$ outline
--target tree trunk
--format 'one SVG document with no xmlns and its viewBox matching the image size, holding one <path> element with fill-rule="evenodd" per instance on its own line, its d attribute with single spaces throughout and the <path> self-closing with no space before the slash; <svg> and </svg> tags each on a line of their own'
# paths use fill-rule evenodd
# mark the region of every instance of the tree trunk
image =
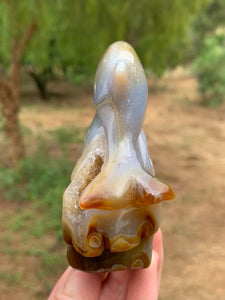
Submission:
<svg viewBox="0 0 225 300">
<path fill-rule="evenodd" d="M 35 83 L 36 86 L 39 92 L 40 98 L 46 101 L 50 98 L 49 97 L 47 90 L 47 80 L 43 79 L 40 75 L 37 74 L 33 68 L 28 66 L 29 67 L 25 67 L 26 72 L 29 74 Z"/>
<path fill-rule="evenodd" d="M 21 40 L 19 41 L 16 39 L 12 40 L 11 57 L 11 62 L 10 66 L 8 82 L 3 79 L 0 73 L 0 99 L 1 103 L 4 122 L 5 131 L 11 146 L 10 149 L 12 153 L 12 157 L 14 166 L 17 166 L 19 162 L 25 155 L 25 149 L 21 132 L 20 130 L 18 117 L 20 102 L 20 66 L 21 60 L 28 42 L 29 42 L 34 32 L 36 27 L 34 23 L 31 23 L 26 30 Z"/>
<path fill-rule="evenodd" d="M 46 101 L 49 99 L 47 91 L 47 86 L 46 81 L 42 79 L 36 74 L 33 74 L 31 75 L 36 84 L 37 87 L 41 98 Z"/>
<path fill-rule="evenodd" d="M 4 128 L 10 144 L 10 148 L 12 156 L 14 166 L 17 166 L 19 162 L 25 155 L 25 148 L 23 142 L 22 136 L 19 125 L 18 116 L 18 105 L 17 103 L 18 99 L 16 99 L 9 85 L 5 84 L 7 83 L 0 82 L 0 89 L 1 93 L 0 93 L 2 108 L 2 112 L 4 123 Z"/>
</svg>

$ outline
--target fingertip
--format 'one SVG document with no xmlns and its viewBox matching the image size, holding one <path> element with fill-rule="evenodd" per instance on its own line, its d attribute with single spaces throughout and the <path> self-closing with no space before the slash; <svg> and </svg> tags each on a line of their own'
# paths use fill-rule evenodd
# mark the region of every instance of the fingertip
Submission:
<svg viewBox="0 0 225 300">
<path fill-rule="evenodd" d="M 153 249 L 152 254 L 152 260 L 151 265 L 154 264 L 158 269 L 158 267 L 160 263 L 160 257 L 158 253 Z"/>
<path fill-rule="evenodd" d="M 163 243 L 163 238 L 161 229 L 159 227 L 158 231 L 154 234 L 153 245 L 154 250 L 159 245 Z"/>
<path fill-rule="evenodd" d="M 163 242 L 163 238 L 161 229 L 159 229 L 155 234 L 153 240 L 153 250 L 155 250 L 158 254 L 159 256 L 159 260 L 162 264 L 163 263 L 164 257 Z"/>
<path fill-rule="evenodd" d="M 133 270 L 130 282 L 130 289 L 128 293 L 128 299 L 134 300 L 139 299 L 148 300 L 146 299 L 156 300 L 158 299 L 160 276 L 159 277 L 160 272 L 159 268 L 160 262 L 160 258 L 158 253 L 153 249 L 152 253 L 152 257 L 150 266 L 148 268 L 137 270 Z"/>
<path fill-rule="evenodd" d="M 80 271 L 76 270 L 69 266 L 60 279 L 57 283 L 48 299 L 48 300 L 63 299 L 90 299 L 97 300 L 99 296 L 100 292 L 101 284 L 101 279 L 99 274 L 93 274 Z M 88 285 L 88 290 L 87 288 Z"/>
<path fill-rule="evenodd" d="M 66 281 L 70 274 L 73 269 L 70 265 L 64 272 L 56 284 L 51 293 L 48 299 L 49 300 L 53 300 L 60 289 L 64 286 Z"/>
</svg>

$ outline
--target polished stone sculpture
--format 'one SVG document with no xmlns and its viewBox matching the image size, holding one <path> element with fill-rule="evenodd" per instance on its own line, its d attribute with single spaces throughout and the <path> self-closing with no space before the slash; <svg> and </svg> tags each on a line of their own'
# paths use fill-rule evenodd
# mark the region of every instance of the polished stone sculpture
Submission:
<svg viewBox="0 0 225 300">
<path fill-rule="evenodd" d="M 64 193 L 63 206 L 63 231 L 64 239 L 68 245 L 68 261 L 72 267 L 89 272 L 97 272 L 143 268 L 148 267 L 151 261 L 152 244 L 153 236 L 159 227 L 160 221 L 160 202 L 174 198 L 174 193 L 170 187 L 156 179 L 153 165 L 148 153 L 146 140 L 142 125 L 145 113 L 148 91 L 146 78 L 141 64 L 133 48 L 125 42 L 116 42 L 108 48 L 99 64 L 95 77 L 94 94 L 94 102 L 97 113 L 85 137 L 83 152 L 74 169 L 71 178 L 71 183 Z"/>
</svg>

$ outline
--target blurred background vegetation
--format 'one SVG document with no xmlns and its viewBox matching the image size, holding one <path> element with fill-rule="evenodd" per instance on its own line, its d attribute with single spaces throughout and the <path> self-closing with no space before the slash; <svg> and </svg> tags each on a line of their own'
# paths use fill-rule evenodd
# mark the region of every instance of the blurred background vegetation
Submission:
<svg viewBox="0 0 225 300">
<path fill-rule="evenodd" d="M 146 70 L 147 75 L 152 78 L 159 78 L 179 65 L 183 65 L 186 70 L 197 78 L 198 86 L 196 106 L 218 107 L 223 104 L 225 90 L 225 0 L 197 0 L 193 1 L 173 0 L 145 0 L 141 1 L 125 0 L 106 1 L 84 0 L 0 0 L 0 102 L 1 106 L 0 121 L 0 189 L 3 206 L 9 207 L 13 210 L 2 210 L 1 215 L 3 236 L 1 238 L 2 256 L 13 256 L 16 262 L 24 256 L 36 258 L 40 268 L 36 273 L 35 287 L 39 281 L 38 291 L 34 288 L 35 296 L 31 290 L 28 298 L 43 299 L 52 288 L 52 283 L 66 265 L 61 230 L 61 202 L 62 194 L 69 182 L 69 176 L 82 148 L 82 142 L 89 120 L 78 125 L 60 126 L 56 128 L 35 130 L 19 121 L 21 110 L 33 119 L 43 111 L 55 110 L 57 119 L 59 109 L 62 114 L 68 114 L 72 104 L 79 113 L 79 105 L 70 102 L 76 98 L 86 97 L 82 90 L 89 91 L 93 83 L 94 75 L 98 62 L 106 48 L 114 41 L 123 40 L 129 42 L 136 50 Z M 0 273 L 1 278 L 6 286 L 12 283 L 18 285 L 23 277 L 23 272 L 19 270 L 14 272 L 6 267 Z M 65 102 L 67 92 L 74 87 L 72 100 Z M 26 94 L 27 85 L 31 86 L 32 92 L 37 91 L 35 97 Z M 25 246 L 18 249 L 14 242 L 15 236 L 21 236 L 17 243 Z M 66 82 L 58 94 L 57 87 Z M 25 299 L 22 291 L 18 297 L 17 299 Z M 21 290 L 27 287 L 23 284 Z"/>
</svg>

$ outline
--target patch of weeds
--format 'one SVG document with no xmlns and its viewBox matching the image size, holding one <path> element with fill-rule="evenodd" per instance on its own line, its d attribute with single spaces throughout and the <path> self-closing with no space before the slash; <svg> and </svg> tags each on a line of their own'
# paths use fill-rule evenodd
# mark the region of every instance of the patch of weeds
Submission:
<svg viewBox="0 0 225 300">
<path fill-rule="evenodd" d="M 44 280 L 46 275 L 44 271 L 42 270 L 37 270 L 36 275 L 37 279 L 41 281 Z"/>
<path fill-rule="evenodd" d="M 18 213 L 13 217 L 11 221 L 12 221 L 10 228 L 10 229 L 14 231 L 19 231 L 17 230 L 23 229 L 27 227 L 27 223 L 30 221 L 32 221 L 35 216 L 35 213 L 33 211 L 29 210 L 28 210 L 20 213 Z"/>
<path fill-rule="evenodd" d="M 66 261 L 64 256 L 62 257 L 57 254 L 53 253 L 49 253 L 45 252 L 44 254 L 43 252 L 42 259 L 43 268 L 47 274 L 53 274 L 59 271 L 60 271 L 65 268 L 65 263 Z"/>
<path fill-rule="evenodd" d="M 83 142 L 84 132 L 87 131 L 83 128 L 77 128 L 71 127 L 69 128 L 65 127 L 61 127 L 59 128 L 48 132 L 55 138 L 55 140 L 60 144 L 58 145 L 62 146 L 65 144 L 82 144 Z"/>
<path fill-rule="evenodd" d="M 23 135 L 31 136 L 32 134 L 32 130 L 28 127 L 22 124 L 20 124 L 21 131 Z"/>
<path fill-rule="evenodd" d="M 3 247 L 1 252 L 4 254 L 12 256 L 15 256 L 19 254 L 19 251 L 15 249 L 8 247 Z"/>
<path fill-rule="evenodd" d="M 13 240 L 13 236 L 10 234 L 5 234 L 3 237 L 3 239 L 5 242 L 6 243 L 9 245 L 12 244 Z"/>
<path fill-rule="evenodd" d="M 26 252 L 27 255 L 32 256 L 38 257 L 42 255 L 44 250 L 43 249 L 39 249 L 35 248 L 36 249 L 30 248 L 32 249 L 27 249 Z"/>
<path fill-rule="evenodd" d="M 11 169 L 7 167 L 0 167 L 0 189 L 3 193 L 6 198 L 10 200 L 14 200 L 16 199 L 18 201 L 22 199 L 23 195 L 21 194 L 22 190 L 21 189 L 22 177 L 19 171 L 15 170 L 16 169 Z"/>
<path fill-rule="evenodd" d="M 45 277 L 46 277 L 46 273 L 50 274 L 54 274 L 56 272 L 60 271 L 65 268 L 66 260 L 64 256 L 59 256 L 59 254 L 57 253 L 50 253 L 45 250 L 41 249 L 28 249 L 26 252 L 26 254 L 31 256 L 40 257 L 43 266 L 43 270 L 39 271 L 37 274 L 37 276 L 42 278 Z"/>
<path fill-rule="evenodd" d="M 42 237 L 44 233 L 48 231 L 49 223 L 49 222 L 46 223 L 47 216 L 46 215 L 41 217 L 41 216 L 34 220 L 32 228 L 30 228 L 30 234 L 38 238 Z M 55 229 L 55 227 L 50 225 L 51 229 Z M 58 219 L 59 225 L 60 223 Z M 58 227 L 57 224 L 56 227 Z"/>
<path fill-rule="evenodd" d="M 21 271 L 15 272 L 14 270 L 12 271 L 2 271 L 0 274 L 1 281 L 2 279 L 6 284 L 10 286 L 15 285 L 17 285 L 21 283 L 21 281 L 23 274 Z"/>
</svg>

